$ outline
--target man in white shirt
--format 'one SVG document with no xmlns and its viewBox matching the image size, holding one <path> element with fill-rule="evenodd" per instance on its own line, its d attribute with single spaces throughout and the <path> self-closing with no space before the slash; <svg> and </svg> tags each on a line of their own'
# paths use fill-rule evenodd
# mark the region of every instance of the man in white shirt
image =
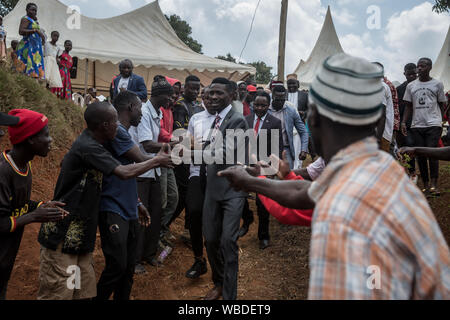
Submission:
<svg viewBox="0 0 450 320">
<path fill-rule="evenodd" d="M 161 173 L 160 168 L 150 170 L 137 178 L 139 198 L 150 213 L 151 219 L 151 223 L 149 227 L 141 227 L 138 232 L 137 259 L 135 273 L 142 273 L 146 270 L 141 263 L 145 262 L 155 267 L 158 263 L 156 257 L 158 246 L 158 242 L 160 237 L 162 212 L 160 177 Z M 162 116 L 160 109 L 168 104 L 171 91 L 171 85 L 165 80 L 161 80 L 153 83 L 150 100 L 142 105 L 142 116 L 141 121 L 138 127 L 130 127 L 129 132 L 133 140 L 139 147 L 144 155 L 152 157 L 162 148 L 163 144 L 158 142 Z"/>
<path fill-rule="evenodd" d="M 197 161 L 202 155 L 194 155 L 194 161 L 190 166 L 190 173 L 187 191 L 187 199 L 186 208 L 189 217 L 188 228 L 195 260 L 190 269 L 186 272 L 185 277 L 192 279 L 196 279 L 207 272 L 207 265 L 206 260 L 203 255 L 204 248 L 203 241 L 202 223 L 205 189 L 200 177 L 201 165 Z M 202 102 L 207 110 L 194 114 L 190 119 L 188 127 L 189 136 L 191 140 L 191 144 L 197 147 L 199 147 L 193 151 L 202 153 L 201 146 L 208 140 L 208 135 L 216 117 L 215 112 L 210 107 L 208 100 L 208 95 L 209 87 L 206 87 L 202 96 Z"/>
<path fill-rule="evenodd" d="M 427 58 L 422 58 L 418 61 L 417 68 L 419 78 L 407 85 L 403 99 L 405 102 L 405 111 L 401 126 L 402 134 L 407 137 L 407 131 L 406 122 L 412 114 L 411 133 L 413 137 L 415 147 L 437 147 L 442 133 L 442 128 L 443 116 L 446 109 L 447 100 L 445 96 L 443 84 L 439 81 L 430 77 L 430 72 L 432 68 L 432 61 Z M 439 172 L 439 164 L 438 160 L 422 157 L 418 157 L 419 168 L 424 187 L 423 192 L 439 195 L 437 184 Z M 428 165 L 430 170 L 430 175 L 428 171 Z"/>
</svg>

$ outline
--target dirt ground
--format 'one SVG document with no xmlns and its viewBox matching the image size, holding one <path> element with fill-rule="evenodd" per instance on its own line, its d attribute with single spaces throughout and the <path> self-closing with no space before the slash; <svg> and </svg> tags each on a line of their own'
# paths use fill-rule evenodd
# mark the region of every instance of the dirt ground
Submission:
<svg viewBox="0 0 450 320">
<path fill-rule="evenodd" d="M 310 235 L 310 228 L 282 225 L 272 218 L 270 224 L 271 246 L 264 250 L 258 249 L 256 211 L 254 201 L 251 201 L 251 207 L 255 214 L 255 222 L 251 225 L 249 233 L 240 240 L 238 300 L 283 300 L 306 299 L 308 284 L 308 258 Z M 132 299 L 147 300 L 200 300 L 212 286 L 210 268 L 207 274 L 195 280 L 188 279 L 183 275 L 193 262 L 192 251 L 180 240 L 176 240 L 174 250 L 161 267 L 146 266 L 148 273 L 136 276 L 132 292 Z M 38 287 L 39 255 L 39 246 L 37 240 L 39 224 L 27 225 L 9 285 L 7 298 L 11 300 L 32 300 L 36 298 Z M 52 152 L 49 158 L 33 160 L 34 187 L 33 199 L 50 200 L 58 172 L 53 164 L 60 164 L 64 150 Z M 442 162 L 440 186 L 442 197 L 430 199 L 430 203 L 448 243 L 450 243 L 450 162 Z M 104 265 L 104 261 L 100 246 L 100 238 L 94 253 L 96 271 L 98 279 Z M 171 230 L 176 235 L 181 235 L 184 224 L 183 217 L 176 220 Z"/>
</svg>

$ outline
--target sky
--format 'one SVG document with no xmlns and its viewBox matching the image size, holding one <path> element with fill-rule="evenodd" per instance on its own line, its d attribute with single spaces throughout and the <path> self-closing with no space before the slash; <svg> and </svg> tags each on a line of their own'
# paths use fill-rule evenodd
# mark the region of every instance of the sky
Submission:
<svg viewBox="0 0 450 320">
<path fill-rule="evenodd" d="M 306 60 L 309 56 L 320 33 L 328 5 L 330 6 L 337 33 L 344 51 L 349 54 L 366 58 L 372 61 L 379 61 L 384 64 L 387 76 L 393 81 L 404 82 L 403 66 L 410 62 L 417 62 L 420 57 L 428 57 L 435 61 L 444 42 L 450 23 L 450 16 L 446 14 L 437 14 L 432 12 L 433 0 L 289 0 L 285 68 L 286 74 L 293 73 L 301 59 Z M 193 31 L 191 36 L 203 45 L 203 53 L 212 57 L 229 53 L 234 57 L 239 58 L 249 31 L 253 15 L 258 2 L 260 2 L 248 43 L 242 55 L 241 62 L 263 61 L 273 68 L 273 73 L 277 72 L 279 26 L 281 0 L 159 0 L 162 11 L 167 15 L 176 14 L 189 23 Z M 68 5 L 78 5 L 83 15 L 98 18 L 108 18 L 140 8 L 153 0 L 59 0 Z"/>
</svg>

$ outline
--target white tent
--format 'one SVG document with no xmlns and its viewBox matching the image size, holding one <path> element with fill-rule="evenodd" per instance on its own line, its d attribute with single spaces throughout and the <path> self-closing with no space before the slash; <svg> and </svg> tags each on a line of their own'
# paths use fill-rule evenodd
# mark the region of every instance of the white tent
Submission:
<svg viewBox="0 0 450 320">
<path fill-rule="evenodd" d="M 294 72 L 297 76 L 300 82 L 300 87 L 304 89 L 308 89 L 319 67 L 327 57 L 334 54 L 343 52 L 340 42 L 337 35 L 331 14 L 329 5 L 328 8 L 323 26 L 318 39 L 307 61 L 301 60 L 299 64 Z"/>
<path fill-rule="evenodd" d="M 450 90 L 450 25 L 442 48 L 438 57 L 433 66 L 431 73 L 431 77 L 438 79 L 443 82 L 446 91 Z"/>
<path fill-rule="evenodd" d="M 232 63 L 195 53 L 180 40 L 166 19 L 157 0 L 145 6 L 126 14 L 106 19 L 96 19 L 83 16 L 79 16 L 79 29 L 72 27 L 76 21 L 72 10 L 57 0 L 34 0 L 38 7 L 38 21 L 49 37 L 52 30 L 59 31 L 60 35 L 59 45 L 63 47 L 64 40 L 68 39 L 72 40 L 73 46 L 72 56 L 79 58 L 77 77 L 72 83 L 75 90 L 82 90 L 86 87 L 94 87 L 104 92 L 108 90 L 113 76 L 119 73 L 118 68 L 118 63 L 125 58 L 131 59 L 135 66 L 134 73 L 143 76 L 149 89 L 154 75 L 160 74 L 179 79 L 183 82 L 186 76 L 192 74 L 199 76 L 204 84 L 208 84 L 213 78 L 220 76 L 235 80 L 240 80 L 257 71 L 251 66 Z M 30 0 L 20 0 L 16 6 L 4 19 L 4 25 L 8 34 L 8 46 L 13 39 L 21 40 L 18 31 L 21 18 L 26 14 L 26 5 Z"/>
</svg>

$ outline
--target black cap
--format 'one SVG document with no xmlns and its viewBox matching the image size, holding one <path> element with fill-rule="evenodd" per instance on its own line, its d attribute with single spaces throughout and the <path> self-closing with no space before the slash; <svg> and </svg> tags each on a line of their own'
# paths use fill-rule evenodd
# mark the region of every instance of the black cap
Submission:
<svg viewBox="0 0 450 320">
<path fill-rule="evenodd" d="M 2 112 L 0 112 L 0 125 L 3 126 L 13 126 L 18 124 L 20 120 L 20 118 L 19 117 L 11 116 Z"/>
</svg>

